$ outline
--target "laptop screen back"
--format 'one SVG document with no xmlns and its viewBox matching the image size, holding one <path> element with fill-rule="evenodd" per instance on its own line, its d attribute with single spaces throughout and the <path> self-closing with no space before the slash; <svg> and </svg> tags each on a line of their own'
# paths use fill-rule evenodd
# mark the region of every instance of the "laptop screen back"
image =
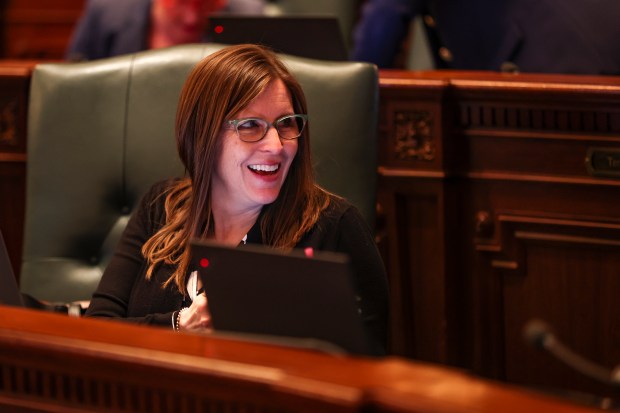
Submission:
<svg viewBox="0 0 620 413">
<path fill-rule="evenodd" d="M 249 245 L 233 248 L 203 241 L 194 241 L 192 245 L 192 268 L 197 268 L 204 285 L 215 332 L 228 332 L 314 340 L 330 343 L 349 353 L 371 355 L 368 339 L 357 306 L 347 257 L 343 254 L 314 252 L 313 257 L 306 257 L 302 251 L 295 251 L 290 254 L 284 254 L 263 246 Z"/>
<path fill-rule="evenodd" d="M 259 44 L 271 47 L 277 52 L 298 56 L 323 60 L 342 61 L 348 60 L 348 53 L 339 26 L 337 17 L 291 16 L 272 17 L 262 16 L 213 15 L 209 19 L 206 36 L 207 41 L 231 45 L 247 43 Z"/>
<path fill-rule="evenodd" d="M 18 287 L 17 283 L 2 234 L 0 230 L 0 304 L 16 306 L 20 307 L 24 306 L 23 299 Z"/>
</svg>

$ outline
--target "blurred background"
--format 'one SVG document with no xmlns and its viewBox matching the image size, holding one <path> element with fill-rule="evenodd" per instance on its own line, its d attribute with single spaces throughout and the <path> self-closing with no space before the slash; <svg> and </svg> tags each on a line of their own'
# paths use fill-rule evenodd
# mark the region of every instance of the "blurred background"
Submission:
<svg viewBox="0 0 620 413">
<path fill-rule="evenodd" d="M 63 59 L 65 51 L 74 28 L 83 10 L 86 0 L 0 0 L 0 59 L 43 59 L 47 60 Z M 338 17 L 345 42 L 351 46 L 351 34 L 363 0 L 268 0 L 264 11 L 265 15 L 301 15 L 305 14 L 334 16 Z"/>
</svg>

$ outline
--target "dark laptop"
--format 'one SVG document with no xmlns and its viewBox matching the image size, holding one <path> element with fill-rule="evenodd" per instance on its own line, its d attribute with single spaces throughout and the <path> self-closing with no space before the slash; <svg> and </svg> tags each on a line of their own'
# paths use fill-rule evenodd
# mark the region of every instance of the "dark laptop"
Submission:
<svg viewBox="0 0 620 413">
<path fill-rule="evenodd" d="M 344 61 L 348 60 L 348 54 L 339 25 L 338 18 L 326 16 L 280 16 L 274 17 L 262 16 L 213 15 L 209 19 L 206 36 L 207 41 L 232 45 L 236 44 L 249 43 L 259 44 L 271 47 L 276 52 L 323 60 Z"/>
<path fill-rule="evenodd" d="M 264 246 L 248 245 L 232 248 L 205 241 L 193 241 L 192 246 L 192 267 L 197 269 L 205 287 L 215 333 L 239 333 L 247 337 L 258 337 L 281 344 L 332 352 L 372 355 L 367 336 L 357 305 L 347 257 L 343 254 L 314 251 L 313 257 L 308 257 L 300 250 L 285 254 Z"/>
<path fill-rule="evenodd" d="M 38 300 L 28 294 L 21 293 L 16 280 L 12 265 L 9 259 L 8 252 L 1 231 L 0 232 L 0 304 L 43 310 L 47 311 L 64 313 L 73 316 L 80 316 L 85 309 L 82 309 L 79 302 L 73 303 L 64 303 L 46 302 Z"/>
<path fill-rule="evenodd" d="M 24 305 L 23 299 L 19 289 L 17 283 L 13 270 L 2 234 L 0 230 L 0 304 L 23 307 Z"/>
</svg>

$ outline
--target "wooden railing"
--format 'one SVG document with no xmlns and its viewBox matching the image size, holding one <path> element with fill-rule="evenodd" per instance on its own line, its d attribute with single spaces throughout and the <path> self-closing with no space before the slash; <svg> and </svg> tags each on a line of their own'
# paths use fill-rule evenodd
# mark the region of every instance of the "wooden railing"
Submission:
<svg viewBox="0 0 620 413">
<path fill-rule="evenodd" d="M 72 318 L 55 314 L 0 306 L 0 410 L 28 411 L 217 412 L 245 411 L 250 412 L 476 412 L 584 412 L 592 410 L 551 397 L 478 379 L 463 372 L 391 358 L 381 360 L 328 355 L 274 345 L 217 337 L 185 334 L 156 328 L 135 326 L 119 322 Z"/>
</svg>

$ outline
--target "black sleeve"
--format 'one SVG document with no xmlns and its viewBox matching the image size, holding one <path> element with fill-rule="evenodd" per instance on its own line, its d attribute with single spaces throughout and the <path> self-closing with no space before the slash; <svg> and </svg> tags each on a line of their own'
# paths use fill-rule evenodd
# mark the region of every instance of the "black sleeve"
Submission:
<svg viewBox="0 0 620 413">
<path fill-rule="evenodd" d="M 373 342 L 378 349 L 378 353 L 385 353 L 387 348 L 389 305 L 389 295 L 387 277 L 385 267 L 369 227 L 357 209 L 350 207 L 342 214 L 338 227 L 338 232 L 337 250 L 349 255 L 351 262 L 357 290 L 359 295 L 359 303 L 364 322 Z"/>
<path fill-rule="evenodd" d="M 386 271 L 371 230 L 367 223 L 356 208 L 343 199 L 333 197 L 330 204 L 326 210 L 322 212 L 318 222 L 304 237 L 296 247 L 301 248 L 310 247 L 320 250 L 337 252 L 347 254 L 351 263 L 354 286 L 356 290 L 359 308 L 374 351 L 378 355 L 386 354 L 387 348 L 389 310 L 389 295 Z"/>
<path fill-rule="evenodd" d="M 142 246 L 163 223 L 164 218 L 163 203 L 161 194 L 164 188 L 161 183 L 152 188 L 142 199 L 139 206 L 130 219 L 94 294 L 85 316 L 119 319 L 144 324 L 168 325 L 172 328 L 171 320 L 173 311 L 175 306 L 157 306 L 153 308 L 152 302 L 161 302 L 164 295 L 170 295 L 170 291 L 162 289 L 156 280 L 149 281 L 145 279 L 146 262 L 141 253 Z M 136 312 L 131 308 L 144 308 L 152 311 Z M 170 301 L 180 301 L 180 293 L 179 299 Z"/>
</svg>

